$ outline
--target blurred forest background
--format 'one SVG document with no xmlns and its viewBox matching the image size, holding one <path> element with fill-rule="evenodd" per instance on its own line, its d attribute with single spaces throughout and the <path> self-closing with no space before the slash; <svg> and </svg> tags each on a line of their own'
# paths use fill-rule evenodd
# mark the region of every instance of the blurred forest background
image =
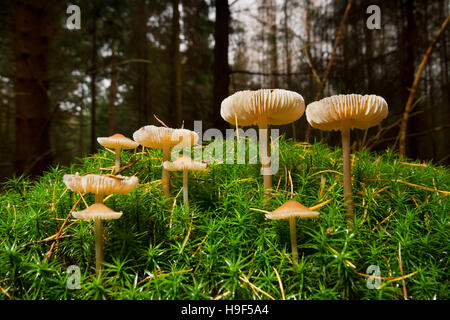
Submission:
<svg viewBox="0 0 450 320">
<path fill-rule="evenodd" d="M 223 130 L 229 126 L 220 118 L 220 102 L 230 94 L 242 89 L 283 88 L 300 92 L 307 104 L 319 98 L 341 93 L 377 94 L 385 98 L 389 106 L 389 115 L 380 128 L 372 128 L 366 132 L 356 130 L 352 133 L 355 150 L 366 148 L 382 150 L 389 146 L 399 149 L 401 120 L 409 99 L 405 151 L 407 156 L 449 165 L 450 161 L 450 105 L 449 72 L 450 54 L 449 27 L 444 28 L 449 14 L 449 0 L 349 0 L 80 0 L 64 1 L 2 0 L 0 8 L 0 178 L 23 173 L 38 176 L 48 165 L 67 164 L 100 148 L 95 138 L 119 132 L 129 137 L 140 127 L 151 124 L 160 125 L 154 115 L 172 127 L 180 127 L 183 121 L 186 128 L 193 129 L 193 120 L 203 120 L 203 130 L 213 127 Z M 304 115 L 292 125 L 281 128 L 288 138 L 294 138 L 298 141 L 324 139 L 331 144 L 340 144 L 338 133 L 325 133 L 312 129 L 309 133 Z M 72 14 L 65 12 L 71 3 L 81 8 L 81 29 L 69 31 L 65 22 Z M 369 5 L 378 5 L 381 10 L 381 28 L 370 30 L 366 25 Z M 411 89 L 427 50 L 429 54 L 415 89 Z"/>
</svg>

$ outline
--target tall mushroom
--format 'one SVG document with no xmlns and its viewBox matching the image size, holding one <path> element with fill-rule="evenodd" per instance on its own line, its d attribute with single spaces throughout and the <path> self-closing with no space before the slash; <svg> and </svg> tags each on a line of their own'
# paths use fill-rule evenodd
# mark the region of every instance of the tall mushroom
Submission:
<svg viewBox="0 0 450 320">
<path fill-rule="evenodd" d="M 134 140 L 144 146 L 163 150 L 163 162 L 170 160 L 171 149 L 176 146 L 181 148 L 185 147 L 189 147 L 197 143 L 199 138 L 197 133 L 193 131 L 185 129 L 176 129 L 164 127 L 159 127 L 151 125 L 147 125 L 134 132 L 133 137 Z M 169 172 L 163 166 L 162 173 L 162 182 L 164 194 L 168 197 L 170 196 L 170 189 L 169 182 L 170 176 Z"/>
<path fill-rule="evenodd" d="M 189 208 L 188 195 L 188 172 L 191 171 L 202 170 L 206 168 L 206 163 L 199 162 L 195 161 L 188 156 L 183 156 L 172 162 L 166 160 L 163 164 L 164 169 L 168 171 L 183 171 L 183 196 L 184 204 L 187 210 Z"/>
<path fill-rule="evenodd" d="M 273 220 L 277 220 L 284 219 L 289 221 L 290 231 L 291 248 L 294 261 L 298 263 L 298 253 L 296 233 L 296 223 L 295 218 L 318 218 L 320 212 L 313 211 L 304 206 L 298 202 L 294 200 L 289 200 L 281 206 L 275 210 L 270 213 L 266 214 L 266 218 Z"/>
<path fill-rule="evenodd" d="M 246 90 L 237 92 L 231 95 L 222 101 L 221 108 L 221 116 L 226 121 L 237 126 L 248 126 L 257 125 L 259 129 L 259 137 L 260 155 L 264 180 L 265 197 L 268 198 L 269 191 L 272 187 L 272 173 L 270 169 L 271 164 L 270 159 L 270 150 L 268 140 L 268 130 L 270 125 L 281 125 L 290 123 L 295 121 L 303 115 L 305 108 L 303 97 L 299 94 L 295 92 L 282 89 L 262 89 L 254 91 Z"/>
<path fill-rule="evenodd" d="M 120 149 L 134 149 L 140 144 L 128 138 L 121 134 L 115 134 L 108 137 L 98 137 L 97 139 L 98 143 L 104 147 L 113 149 L 115 152 L 115 166 L 114 173 L 119 172 L 120 168 Z"/>
<path fill-rule="evenodd" d="M 82 220 L 94 220 L 94 235 L 95 239 L 96 259 L 96 274 L 99 275 L 101 270 L 104 259 L 104 255 L 103 230 L 102 220 L 115 219 L 121 218 L 122 212 L 116 212 L 112 210 L 108 207 L 101 203 L 95 203 L 84 210 L 72 213 L 73 217 Z"/>
<path fill-rule="evenodd" d="M 114 212 L 103 205 L 103 195 L 108 194 L 117 193 L 122 194 L 126 194 L 132 191 L 136 186 L 138 182 L 138 178 L 134 176 L 130 177 L 105 175 L 101 175 L 89 174 L 82 176 L 75 174 L 68 174 L 63 176 L 63 180 L 69 190 L 80 192 L 95 194 L 95 204 L 80 212 L 73 212 L 72 214 L 75 218 L 82 219 L 94 219 L 94 229 L 96 248 L 96 271 L 98 275 L 102 269 L 103 255 L 103 240 L 102 236 L 103 232 L 102 219 L 116 219 L 120 217 L 121 213 Z"/>
<path fill-rule="evenodd" d="M 334 130 L 340 130 L 341 134 L 343 153 L 344 194 L 344 199 L 346 210 L 346 218 L 350 227 L 352 227 L 354 220 L 352 190 L 350 152 L 350 130 L 355 128 L 360 129 L 367 129 L 380 123 L 388 114 L 388 106 L 386 102 L 382 97 L 375 95 L 368 95 L 351 94 L 347 95 L 335 95 L 309 104 L 306 109 L 306 117 L 311 126 L 318 129 L 327 131 Z"/>
</svg>

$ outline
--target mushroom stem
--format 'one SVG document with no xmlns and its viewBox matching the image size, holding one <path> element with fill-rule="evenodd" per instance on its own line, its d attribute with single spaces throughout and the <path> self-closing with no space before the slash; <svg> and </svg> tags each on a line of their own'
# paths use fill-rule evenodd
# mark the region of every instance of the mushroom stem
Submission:
<svg viewBox="0 0 450 320">
<path fill-rule="evenodd" d="M 189 206 L 188 195 L 188 170 L 183 170 L 183 196 L 184 204 L 186 208 L 187 210 Z"/>
<path fill-rule="evenodd" d="M 295 262 L 298 263 L 298 250 L 297 246 L 296 229 L 296 224 L 295 217 L 290 217 L 289 219 L 290 235 L 291 245 L 292 255 Z"/>
<path fill-rule="evenodd" d="M 121 157 L 120 152 L 120 148 L 116 148 L 115 151 L 115 164 L 114 173 L 115 173 L 119 172 L 120 168 Z"/>
<path fill-rule="evenodd" d="M 170 172 L 163 167 L 162 170 L 162 180 L 163 192 L 165 196 L 169 197 L 170 195 L 170 187 L 169 183 L 170 179 Z M 166 144 L 163 148 L 163 164 L 164 162 L 165 161 L 170 161 L 170 147 L 167 145 Z"/>
<path fill-rule="evenodd" d="M 103 243 L 103 229 L 102 220 L 98 218 L 94 218 L 94 233 L 95 239 L 96 261 L 96 272 L 97 276 L 99 276 L 102 268 L 103 260 L 104 262 Z"/>
<path fill-rule="evenodd" d="M 344 199 L 346 211 L 346 218 L 349 226 L 353 226 L 354 215 L 353 210 L 352 187 L 351 175 L 352 175 L 351 171 L 350 150 L 350 128 L 341 129 L 342 144 L 343 152 L 343 157 L 344 191 Z"/>
<path fill-rule="evenodd" d="M 99 203 L 103 204 L 103 195 L 102 193 L 98 193 L 96 194 L 95 195 L 95 203 Z"/>
<path fill-rule="evenodd" d="M 270 165 L 270 148 L 268 134 L 268 124 L 259 124 L 259 135 L 260 155 L 262 166 L 264 185 L 264 199 L 265 197 L 264 205 L 266 208 L 269 204 L 268 200 L 270 195 L 270 190 L 272 187 L 272 177 Z"/>
</svg>

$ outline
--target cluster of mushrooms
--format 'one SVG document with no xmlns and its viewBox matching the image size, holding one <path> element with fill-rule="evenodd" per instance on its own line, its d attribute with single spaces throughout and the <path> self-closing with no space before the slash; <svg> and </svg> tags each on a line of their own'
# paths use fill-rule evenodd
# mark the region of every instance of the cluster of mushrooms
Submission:
<svg viewBox="0 0 450 320">
<path fill-rule="evenodd" d="M 118 219 L 123 212 L 115 212 L 103 204 L 103 195 L 114 193 L 127 194 L 135 188 L 138 182 L 137 176 L 127 177 L 120 175 L 120 149 L 134 149 L 139 145 L 151 148 L 162 149 L 163 156 L 162 171 L 162 188 L 164 196 L 170 197 L 170 171 L 183 171 L 183 194 L 184 204 L 188 209 L 188 171 L 206 169 L 206 163 L 195 161 L 183 151 L 183 156 L 171 161 L 171 151 L 177 148 L 189 151 L 197 143 L 199 138 L 196 132 L 182 128 L 178 129 L 149 125 L 141 128 L 132 134 L 134 141 L 120 134 L 98 138 L 98 142 L 104 147 L 115 150 L 114 175 L 64 175 L 64 182 L 70 190 L 86 193 L 91 192 L 95 194 L 95 203 L 83 211 L 71 213 L 76 219 L 94 220 L 96 255 L 96 272 L 100 273 L 103 261 L 102 219 Z M 305 104 L 302 96 L 295 92 L 282 89 L 261 89 L 254 91 L 247 90 L 237 92 L 224 99 L 221 105 L 221 115 L 224 120 L 235 126 L 258 126 L 259 149 L 264 185 L 264 207 L 268 208 L 272 185 L 270 146 L 268 131 L 270 125 L 282 125 L 291 123 L 299 119 L 305 112 Z M 350 129 L 366 129 L 379 124 L 388 114 L 387 103 L 381 96 L 350 94 L 332 96 L 309 104 L 306 108 L 306 117 L 311 127 L 326 131 L 337 130 L 341 131 L 343 153 L 344 197 L 346 217 L 349 227 L 353 226 L 354 215 L 353 208 L 350 151 Z M 298 262 L 298 254 L 296 236 L 296 218 L 318 218 L 319 212 L 311 210 L 294 200 L 289 200 L 277 209 L 266 214 L 266 218 L 273 220 L 284 219 L 289 220 L 292 254 L 294 261 Z"/>
</svg>

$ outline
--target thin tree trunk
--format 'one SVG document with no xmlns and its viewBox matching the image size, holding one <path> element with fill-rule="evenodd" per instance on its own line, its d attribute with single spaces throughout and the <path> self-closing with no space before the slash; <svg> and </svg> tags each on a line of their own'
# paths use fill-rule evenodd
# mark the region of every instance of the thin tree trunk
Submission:
<svg viewBox="0 0 450 320">
<path fill-rule="evenodd" d="M 112 67 L 111 70 L 111 75 L 110 79 L 111 83 L 109 89 L 109 98 L 108 119 L 108 129 L 110 135 L 116 133 L 116 106 L 117 84 L 117 74 L 116 67 Z M 112 60 L 114 63 L 115 59 L 115 50 L 114 44 L 112 48 Z"/>
<path fill-rule="evenodd" d="M 138 59 L 149 59 L 149 41 L 147 37 L 147 22 L 149 15 L 149 9 L 146 1 L 138 0 L 134 0 L 132 3 L 132 13 L 133 18 L 131 42 L 130 45 L 133 55 Z M 136 76 L 135 89 L 134 93 L 136 104 L 138 119 L 138 126 L 140 127 L 149 124 L 152 112 L 151 108 L 152 102 L 150 79 L 150 64 L 138 64 L 133 65 L 133 70 Z"/>
<path fill-rule="evenodd" d="M 91 39 L 91 70 L 94 70 L 91 74 L 91 131 L 90 152 L 95 154 L 96 146 L 96 72 L 95 72 L 97 60 L 97 23 L 96 10 L 94 7 L 93 20 Z"/>
<path fill-rule="evenodd" d="M 292 70 L 292 57 L 290 49 L 290 45 L 291 39 L 289 29 L 289 17 L 290 15 L 288 10 L 289 6 L 289 0 L 285 0 L 283 5 L 284 21 L 284 47 L 286 70 L 287 75 L 286 80 L 286 85 L 288 90 L 292 90 L 292 78 L 291 74 Z M 296 131 L 295 120 L 291 125 L 292 130 L 293 140 L 296 141 Z"/>
<path fill-rule="evenodd" d="M 228 0 L 216 0 L 215 3 L 216 17 L 214 35 L 215 42 L 214 53 L 214 74 L 213 97 L 213 111 L 214 127 L 220 130 L 225 130 L 226 124 L 220 115 L 221 102 L 229 95 L 230 73 L 228 59 L 229 35 L 229 28 L 230 14 Z"/>
<path fill-rule="evenodd" d="M 271 0 L 270 7 L 266 10 L 269 10 L 268 15 L 270 18 L 270 29 L 271 27 L 270 36 L 270 42 L 271 54 L 270 58 L 271 62 L 271 88 L 278 88 L 279 85 L 278 76 L 274 75 L 278 72 L 278 42 L 277 36 L 278 32 L 277 23 L 277 17 L 276 15 L 277 11 L 276 2 L 275 0 Z"/>
<path fill-rule="evenodd" d="M 171 123 L 174 128 L 181 126 L 182 118 L 181 93 L 181 57 L 179 49 L 180 45 L 180 13 L 179 8 L 180 0 L 172 0 L 172 7 L 173 13 L 172 17 L 171 52 L 171 65 L 172 69 L 171 76 L 171 105 L 173 109 Z"/>
<path fill-rule="evenodd" d="M 340 24 L 334 44 L 330 59 L 328 62 L 327 67 L 324 74 L 322 78 L 314 100 L 319 100 L 322 94 L 324 88 L 335 57 L 336 51 L 345 26 L 346 21 L 352 4 L 352 0 L 349 0 L 348 2 L 342 18 Z M 311 131 L 312 128 L 308 123 L 305 136 L 305 141 L 308 142 L 310 141 Z"/>
<path fill-rule="evenodd" d="M 33 176 L 40 174 L 51 162 L 50 129 L 49 99 L 47 93 L 49 84 L 48 77 L 48 61 L 49 39 L 48 29 L 49 19 L 49 13 L 46 1 L 37 2 L 30 0 L 15 1 L 15 17 L 14 21 L 15 37 L 15 74 L 14 79 L 15 101 L 15 153 L 14 166 L 17 174 L 27 173 Z"/>
<path fill-rule="evenodd" d="M 418 70 L 414 78 L 406 104 L 403 114 L 402 119 L 400 126 L 399 137 L 399 152 L 400 156 L 406 156 L 406 143 L 407 125 L 410 111 L 413 104 L 414 99 L 417 86 L 429 56 L 432 50 L 434 45 L 437 41 L 442 33 L 445 29 L 450 19 L 450 15 L 449 14 L 442 24 L 436 35 L 431 41 L 429 46 L 422 60 Z"/>
</svg>

